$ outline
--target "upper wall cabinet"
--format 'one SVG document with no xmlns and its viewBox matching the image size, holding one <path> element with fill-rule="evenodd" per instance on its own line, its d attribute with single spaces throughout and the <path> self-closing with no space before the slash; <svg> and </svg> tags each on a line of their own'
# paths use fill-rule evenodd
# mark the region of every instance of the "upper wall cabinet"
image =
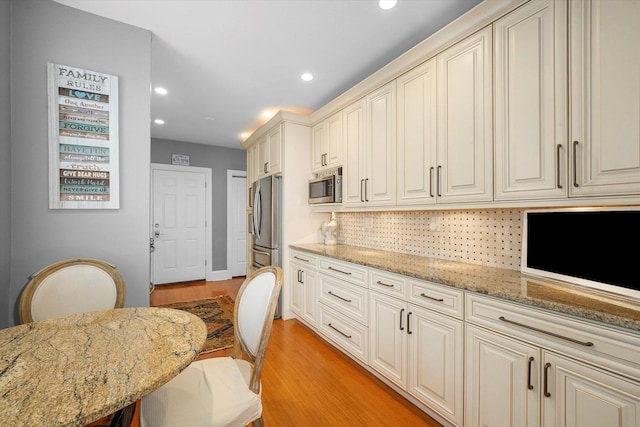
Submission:
<svg viewBox="0 0 640 427">
<path fill-rule="evenodd" d="M 493 116 L 492 112 L 493 96 L 492 73 L 492 27 L 487 27 L 447 49 L 437 56 L 437 100 L 438 122 L 437 151 L 438 163 L 434 172 L 436 179 L 435 191 L 437 199 L 442 202 L 466 202 L 489 201 L 493 200 L 493 171 L 492 167 L 493 141 Z"/>
<path fill-rule="evenodd" d="M 312 172 L 321 172 L 326 169 L 337 167 L 342 165 L 343 146 L 342 141 L 343 136 L 342 111 L 340 111 L 324 120 L 312 128 L 312 158 L 311 162 L 312 166 Z"/>
<path fill-rule="evenodd" d="M 434 174 L 437 164 L 436 151 L 437 144 L 436 83 L 436 61 L 432 59 L 397 78 L 397 154 L 398 158 L 397 179 L 397 201 L 398 205 L 419 204 L 430 204 L 435 203 Z"/>
<path fill-rule="evenodd" d="M 343 192 L 343 202 L 347 207 L 395 205 L 395 103 L 396 99 L 395 80 L 371 93 L 363 101 L 359 101 L 344 110 L 344 130 L 347 161 L 343 173 L 344 177 Z"/>
<path fill-rule="evenodd" d="M 257 155 L 256 162 L 257 167 L 255 179 L 281 172 L 281 157 L 282 135 L 281 126 L 275 126 L 256 143 Z"/>
<path fill-rule="evenodd" d="M 555 198 L 567 196 L 567 163 L 569 146 L 566 139 L 567 105 L 567 3 L 561 0 L 536 0 L 528 3 L 494 23 L 495 120 L 495 200 L 505 200 Z"/>
<path fill-rule="evenodd" d="M 637 45 L 640 35 L 640 0 L 585 0 L 571 2 L 570 16 L 571 82 L 570 179 L 570 196 L 603 195 L 624 195 L 640 193 L 640 50 Z"/>
</svg>

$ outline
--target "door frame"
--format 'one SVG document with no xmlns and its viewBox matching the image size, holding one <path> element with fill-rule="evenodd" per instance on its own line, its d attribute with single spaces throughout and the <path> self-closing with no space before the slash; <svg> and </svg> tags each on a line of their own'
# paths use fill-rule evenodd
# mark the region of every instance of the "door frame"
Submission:
<svg viewBox="0 0 640 427">
<path fill-rule="evenodd" d="M 227 271 L 231 277 L 231 271 L 229 267 L 230 263 L 229 262 L 233 239 L 232 239 L 230 231 L 230 226 L 231 222 L 229 219 L 232 212 L 232 206 L 230 200 L 229 193 L 230 195 L 232 190 L 231 185 L 231 181 L 234 175 L 237 176 L 243 177 L 247 180 L 247 172 L 245 171 L 228 169 L 227 172 L 227 239 Z M 238 213 L 243 221 L 246 221 L 246 206 L 245 209 Z M 245 184 L 245 194 L 243 199 L 246 203 L 246 193 L 247 187 Z M 246 244 L 244 250 L 247 250 Z"/>
<path fill-rule="evenodd" d="M 212 224 L 213 220 L 212 215 L 212 169 L 210 168 L 151 163 L 150 189 L 149 224 L 149 237 L 153 237 L 153 221 L 154 191 L 153 187 L 154 183 L 154 171 L 159 170 L 164 170 L 178 172 L 200 173 L 204 174 L 206 187 L 205 190 L 205 258 L 206 262 L 205 267 L 205 280 L 209 281 L 214 280 L 211 268 L 213 264 L 212 259 Z M 153 273 L 154 269 L 154 259 L 150 250 L 149 255 L 150 279 L 151 283 L 154 283 Z"/>
</svg>

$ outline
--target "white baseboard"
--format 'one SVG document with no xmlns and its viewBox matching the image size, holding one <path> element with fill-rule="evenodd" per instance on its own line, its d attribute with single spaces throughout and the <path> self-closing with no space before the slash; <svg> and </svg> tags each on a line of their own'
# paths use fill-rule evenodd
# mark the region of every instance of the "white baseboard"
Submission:
<svg viewBox="0 0 640 427">
<path fill-rule="evenodd" d="M 217 271 L 208 271 L 206 274 L 206 281 L 213 281 L 228 280 L 232 278 L 232 277 L 228 270 L 219 270 Z"/>
</svg>

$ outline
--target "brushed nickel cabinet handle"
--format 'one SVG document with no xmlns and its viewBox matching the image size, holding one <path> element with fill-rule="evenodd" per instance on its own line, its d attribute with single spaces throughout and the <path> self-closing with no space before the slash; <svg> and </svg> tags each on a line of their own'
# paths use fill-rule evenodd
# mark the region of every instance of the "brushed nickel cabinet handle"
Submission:
<svg viewBox="0 0 640 427">
<path fill-rule="evenodd" d="M 551 366 L 551 363 L 547 362 L 544 367 L 544 396 L 548 398 L 548 397 L 552 397 L 548 390 L 548 371 Z"/>
<path fill-rule="evenodd" d="M 302 278 L 302 270 L 298 270 L 297 272 L 298 276 L 298 279 L 297 279 L 299 283 L 303 283 Z"/>
<path fill-rule="evenodd" d="M 365 181 L 364 192 L 364 196 L 365 202 L 367 202 L 369 201 L 368 196 L 368 188 L 369 178 L 366 178 Z"/>
<path fill-rule="evenodd" d="M 535 359 L 531 356 L 528 360 L 528 372 L 527 377 L 528 389 L 531 390 L 534 388 L 531 382 L 532 366 L 533 363 Z"/>
<path fill-rule="evenodd" d="M 430 167 L 429 174 L 429 193 L 430 197 L 434 197 L 433 188 L 433 177 L 434 167 Z"/>
<path fill-rule="evenodd" d="M 587 341 L 581 341 L 568 337 L 564 336 L 548 331 L 510 320 L 506 319 L 504 316 L 500 316 L 498 320 L 508 323 L 527 329 L 542 333 L 551 336 L 567 341 L 584 346 L 590 347 L 594 345 L 593 342 Z"/>
<path fill-rule="evenodd" d="M 340 296 L 331 292 L 332 291 L 328 291 L 328 294 L 343 301 L 351 303 L 352 301 L 351 299 L 347 299 Z"/>
<path fill-rule="evenodd" d="M 400 311 L 400 322 L 399 328 L 401 331 L 404 330 L 403 321 L 403 313 L 405 310 L 403 307 Z"/>
<path fill-rule="evenodd" d="M 579 187 L 577 176 L 577 149 L 579 142 L 577 141 L 573 141 L 573 186 L 575 187 Z"/>
<path fill-rule="evenodd" d="M 557 148 L 556 156 L 557 158 L 556 163 L 557 183 L 557 188 L 561 189 L 563 188 L 562 186 L 560 174 L 560 167 L 561 155 L 562 145 L 558 143 Z"/>
<path fill-rule="evenodd" d="M 441 197 L 442 196 L 441 187 L 441 176 L 442 166 L 438 165 L 437 168 L 437 193 L 438 197 Z"/>
<path fill-rule="evenodd" d="M 363 187 L 364 183 L 364 179 L 361 179 L 360 186 L 360 198 L 361 202 L 363 202 L 365 201 L 363 195 L 364 197 L 364 192 Z"/>
<path fill-rule="evenodd" d="M 335 327 L 330 323 L 328 323 L 328 326 L 345 337 L 349 339 L 353 338 L 352 337 L 351 335 L 348 335 L 341 331 Z"/>
<path fill-rule="evenodd" d="M 297 255 L 293 255 L 295 256 L 292 258 L 294 258 L 301 261 L 305 262 L 309 262 L 310 260 L 299 257 Z"/>
<path fill-rule="evenodd" d="M 424 298 L 425 298 L 438 302 L 442 302 L 445 300 L 442 298 L 436 298 L 429 296 L 424 293 L 421 293 L 420 296 Z"/>
<path fill-rule="evenodd" d="M 347 275 L 351 275 L 352 274 L 351 272 L 347 272 L 334 268 L 330 266 L 329 265 L 328 269 L 334 271 Z"/>
<path fill-rule="evenodd" d="M 393 288 L 394 286 L 395 285 L 385 283 L 381 281 L 377 281 L 376 284 L 378 284 L 382 286 Z"/>
<path fill-rule="evenodd" d="M 412 332 L 410 326 L 410 320 L 412 313 L 413 312 L 408 312 L 407 317 L 407 334 L 412 334 Z"/>
</svg>

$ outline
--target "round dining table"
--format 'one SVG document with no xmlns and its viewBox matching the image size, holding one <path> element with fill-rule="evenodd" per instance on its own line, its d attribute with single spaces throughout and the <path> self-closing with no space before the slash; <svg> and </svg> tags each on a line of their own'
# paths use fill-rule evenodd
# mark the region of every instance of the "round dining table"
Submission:
<svg viewBox="0 0 640 427">
<path fill-rule="evenodd" d="M 124 308 L 77 314 L 24 324 L 0 330 L 0 426 L 82 426 L 122 409 L 158 388 L 177 375 L 197 357 L 206 339 L 206 326 L 200 318 L 181 310 L 147 307 L 143 308 Z"/>
</svg>

